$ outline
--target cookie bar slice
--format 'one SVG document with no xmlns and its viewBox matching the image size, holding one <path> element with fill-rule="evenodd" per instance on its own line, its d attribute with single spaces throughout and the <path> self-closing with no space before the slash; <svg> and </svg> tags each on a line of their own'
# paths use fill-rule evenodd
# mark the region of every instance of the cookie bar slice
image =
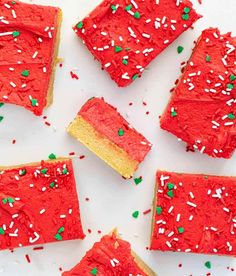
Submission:
<svg viewBox="0 0 236 276">
<path fill-rule="evenodd" d="M 236 51 L 236 38 L 229 33 L 222 35 L 217 28 L 210 28 L 203 31 L 197 42 L 192 54 L 176 87 L 165 111 L 161 118 L 161 128 L 170 132 L 182 140 L 187 143 L 188 147 L 214 157 L 230 158 L 236 147 L 236 65 L 235 61 Z"/>
<path fill-rule="evenodd" d="M 0 167 L 0 209 L 1 213 L 0 220 L 0 249 L 11 249 L 24 246 L 74 239 L 83 239 L 84 235 L 81 224 L 79 205 L 76 189 L 72 163 L 71 159 L 63 158 L 59 159 L 9 167 Z"/>
<path fill-rule="evenodd" d="M 93 275 L 132 275 L 153 276 L 157 275 L 131 250 L 130 244 L 117 236 L 116 232 L 113 232 L 109 235 L 104 235 L 100 241 L 95 243 L 93 247 L 86 254 L 79 263 L 73 268 L 69 271 L 62 273 L 62 276 L 82 275 L 86 276 Z"/>
<path fill-rule="evenodd" d="M 105 0 L 85 18 L 74 26 L 74 31 L 83 41 L 96 60 L 100 62 L 103 69 L 107 71 L 112 79 L 121 87 L 127 86 L 140 76 L 149 63 L 181 34 L 193 25 L 200 17 L 192 7 L 192 3 L 188 0 L 181 1 L 177 0 L 163 0 L 159 1 L 151 0 Z"/>
<path fill-rule="evenodd" d="M 58 8 L 24 3 L 17 1 L 0 0 L 0 102 L 15 104 L 22 106 L 31 111 L 36 115 L 41 115 L 44 108 L 50 105 L 53 99 L 53 87 L 55 68 L 57 61 L 57 57 L 59 41 L 60 27 L 62 16 L 62 11 Z"/>
<path fill-rule="evenodd" d="M 151 145 L 144 136 L 139 133 L 133 128 L 130 125 L 118 112 L 113 106 L 105 102 L 103 98 L 92 98 L 84 104 L 74 120 L 67 129 L 68 133 L 82 143 L 118 172 L 125 178 L 131 178 L 138 166 L 141 163 L 151 148 Z"/>
<path fill-rule="evenodd" d="M 236 188 L 236 177 L 231 177 L 215 176 L 195 174 L 185 174 L 162 171 L 158 171 L 156 177 L 156 190 L 154 200 L 153 221 L 151 239 L 151 249 L 155 250 L 168 251 L 188 252 L 197 253 L 236 256 Z"/>
</svg>

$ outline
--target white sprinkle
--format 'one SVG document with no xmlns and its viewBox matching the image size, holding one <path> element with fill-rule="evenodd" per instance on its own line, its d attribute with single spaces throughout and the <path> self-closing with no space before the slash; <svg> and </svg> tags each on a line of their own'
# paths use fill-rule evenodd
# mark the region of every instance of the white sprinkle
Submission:
<svg viewBox="0 0 236 276">
<path fill-rule="evenodd" d="M 215 38 L 219 38 L 219 37 L 215 31 L 213 34 L 213 35 Z"/>
<path fill-rule="evenodd" d="M 43 42 L 42 38 L 39 37 L 38 40 L 41 44 Z"/>
<path fill-rule="evenodd" d="M 30 243 L 32 243 L 36 242 L 39 238 L 40 237 L 38 233 L 36 232 L 34 232 L 35 238 L 30 237 L 29 240 Z"/>
<path fill-rule="evenodd" d="M 38 53 L 38 51 L 35 51 L 35 52 L 32 57 L 34 59 L 37 57 Z"/>
<path fill-rule="evenodd" d="M 66 218 L 66 215 L 65 214 L 61 214 L 60 217 L 61 218 Z"/>
<path fill-rule="evenodd" d="M 203 153 L 206 147 L 204 146 L 203 146 L 200 151 L 200 153 Z"/>
<path fill-rule="evenodd" d="M 122 75 L 122 79 L 130 79 L 130 77 L 129 77 L 127 72 Z"/>
<path fill-rule="evenodd" d="M 224 123 L 225 126 L 229 126 L 235 124 L 232 122 L 228 122 Z"/>
<path fill-rule="evenodd" d="M 217 230 L 218 229 L 214 227 L 210 227 L 211 230 L 216 232 Z"/>
<path fill-rule="evenodd" d="M 181 215 L 178 213 L 176 217 L 176 221 L 179 222 L 180 220 Z"/>
<path fill-rule="evenodd" d="M 189 217 L 189 221 L 192 221 L 193 217 L 193 215 L 190 215 Z"/>
<path fill-rule="evenodd" d="M 111 65 L 110 61 L 109 63 L 107 63 L 103 66 L 106 68 L 107 68 Z"/>
<path fill-rule="evenodd" d="M 46 187 L 43 187 L 42 190 L 43 192 L 46 191 Z"/>
<path fill-rule="evenodd" d="M 47 210 L 43 209 L 41 211 L 40 209 L 40 214 L 42 214 Z"/>
<path fill-rule="evenodd" d="M 106 36 L 107 34 L 107 32 L 101 32 L 101 35 Z"/>
<path fill-rule="evenodd" d="M 194 196 L 192 192 L 189 192 L 190 197 L 193 199 L 194 199 Z"/>
<path fill-rule="evenodd" d="M 222 61 L 225 66 L 227 66 L 227 63 L 225 59 L 223 58 L 222 57 Z"/>
<path fill-rule="evenodd" d="M 131 2 L 135 8 L 136 9 L 138 9 L 138 6 L 134 0 L 131 0 Z"/>
<path fill-rule="evenodd" d="M 10 82 L 10 85 L 15 88 L 16 86 L 17 85 L 13 82 Z"/>
<path fill-rule="evenodd" d="M 171 206 L 168 211 L 168 213 L 171 213 L 174 208 L 174 206 Z"/>
<path fill-rule="evenodd" d="M 13 213 L 12 218 L 16 218 L 20 215 L 17 214 L 14 214 Z"/>
<path fill-rule="evenodd" d="M 43 67 L 43 72 L 46 73 L 47 72 L 47 68 L 45 67 Z"/>
<path fill-rule="evenodd" d="M 168 237 L 170 237 L 174 235 L 174 232 L 172 230 L 168 235 Z"/>
<path fill-rule="evenodd" d="M 150 35 L 146 33 L 142 33 L 142 36 L 146 38 L 150 38 L 151 36 Z"/>
<path fill-rule="evenodd" d="M 12 10 L 12 14 L 13 18 L 17 18 L 15 10 Z"/>
<path fill-rule="evenodd" d="M 162 43 L 167 44 L 169 43 L 169 40 L 166 40 Z"/>
<path fill-rule="evenodd" d="M 170 242 L 168 241 L 166 241 L 166 245 L 170 248 L 172 247 Z"/>
<path fill-rule="evenodd" d="M 10 230 L 13 226 L 14 224 L 14 221 L 11 221 L 10 225 L 9 226 Z"/>
<path fill-rule="evenodd" d="M 222 209 L 226 212 L 230 212 L 231 211 L 227 208 L 225 207 Z"/>
<path fill-rule="evenodd" d="M 72 214 L 72 210 L 71 207 L 68 211 L 69 214 Z"/>
<path fill-rule="evenodd" d="M 5 3 L 4 6 L 9 9 L 12 7 L 8 4 L 6 3 Z"/>
<path fill-rule="evenodd" d="M 187 205 L 191 206 L 195 208 L 198 206 L 196 204 L 189 201 L 187 201 Z"/>
</svg>

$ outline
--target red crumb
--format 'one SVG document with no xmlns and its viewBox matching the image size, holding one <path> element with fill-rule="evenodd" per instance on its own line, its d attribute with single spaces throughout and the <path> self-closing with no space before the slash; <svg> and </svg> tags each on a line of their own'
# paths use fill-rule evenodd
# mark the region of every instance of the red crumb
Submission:
<svg viewBox="0 0 236 276">
<path fill-rule="evenodd" d="M 60 69 L 63 65 L 61 62 L 59 65 Z"/>
<path fill-rule="evenodd" d="M 85 155 L 82 155 L 78 158 L 83 159 L 85 158 Z"/>
<path fill-rule="evenodd" d="M 96 231 L 99 233 L 97 234 L 101 234 L 101 230 Z"/>
<path fill-rule="evenodd" d="M 47 116 L 43 116 L 44 121 L 46 118 L 47 120 Z"/>
<path fill-rule="evenodd" d="M 145 215 L 151 212 L 151 209 L 148 209 L 144 211 L 143 214 Z"/>
<path fill-rule="evenodd" d="M 234 268 L 231 268 L 231 271 L 234 271 Z"/>
<path fill-rule="evenodd" d="M 87 201 L 91 200 L 89 198 L 85 198 L 86 202 Z"/>
<path fill-rule="evenodd" d="M 146 106 L 147 104 L 147 103 L 143 101 L 143 105 Z"/>
<path fill-rule="evenodd" d="M 12 144 L 15 144 L 16 142 L 16 140 L 14 138 L 12 141 Z"/>
<path fill-rule="evenodd" d="M 25 257 L 28 263 L 32 262 L 30 260 L 30 258 L 28 254 L 27 255 L 26 253 Z"/>
<path fill-rule="evenodd" d="M 46 121 L 45 121 L 45 125 L 50 126 L 52 125 L 48 122 Z"/>
<path fill-rule="evenodd" d="M 32 249 L 36 251 L 37 250 L 43 250 L 45 248 L 42 246 L 37 246 L 39 247 L 35 247 Z"/>
<path fill-rule="evenodd" d="M 70 72 L 71 78 L 74 79 L 78 80 L 79 78 L 77 74 L 76 74 L 71 71 Z"/>
<path fill-rule="evenodd" d="M 147 250 L 149 250 L 149 247 L 144 248 Z"/>
<path fill-rule="evenodd" d="M 69 154 L 70 156 L 75 155 L 75 152 L 70 152 Z"/>
<path fill-rule="evenodd" d="M 182 266 L 181 262 L 178 266 L 179 267 L 181 268 Z"/>
<path fill-rule="evenodd" d="M 149 115 L 150 112 L 148 111 L 147 110 L 146 115 Z"/>
<path fill-rule="evenodd" d="M 132 106 L 134 104 L 131 102 L 130 101 L 129 106 Z"/>
<path fill-rule="evenodd" d="M 59 271 L 62 271 L 63 270 L 62 267 L 59 267 Z"/>
<path fill-rule="evenodd" d="M 91 229 L 88 229 L 88 230 L 89 235 L 92 231 Z"/>
</svg>

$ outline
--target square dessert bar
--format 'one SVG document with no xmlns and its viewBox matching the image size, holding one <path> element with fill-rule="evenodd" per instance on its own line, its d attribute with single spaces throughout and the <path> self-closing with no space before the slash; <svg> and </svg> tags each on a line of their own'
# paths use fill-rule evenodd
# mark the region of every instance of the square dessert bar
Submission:
<svg viewBox="0 0 236 276">
<path fill-rule="evenodd" d="M 113 80 L 121 87 L 128 85 L 141 75 L 146 66 L 181 34 L 190 27 L 200 17 L 193 8 L 191 2 L 187 0 L 180 1 L 178 0 L 130 0 L 104 0 L 100 5 L 85 18 L 74 26 L 74 30 L 83 41 L 93 55 L 101 64 L 104 69 L 108 72 Z"/>
<path fill-rule="evenodd" d="M 38 116 L 42 114 L 44 108 L 50 105 L 53 99 L 53 91 L 54 73 L 57 60 L 57 55 L 59 42 L 60 26 L 62 18 L 62 14 L 59 8 L 29 4 L 24 3 L 17 1 L 0 0 L 0 102 L 15 104 L 22 106 L 31 111 Z"/>
<path fill-rule="evenodd" d="M 176 87 L 165 111 L 161 118 L 161 127 L 166 130 L 172 133 L 185 142 L 191 148 L 214 157 L 230 158 L 236 147 L 236 58 L 236 38 L 231 37 L 230 33 L 221 35 L 218 29 L 211 28 L 203 31 L 197 42 L 192 54 Z"/>
<path fill-rule="evenodd" d="M 184 174 L 162 171 L 158 171 L 156 177 L 156 190 L 154 199 L 153 222 L 151 238 L 151 249 L 165 251 L 173 251 L 236 256 L 236 177 L 226 177 L 195 174 Z"/>
<path fill-rule="evenodd" d="M 105 102 L 103 98 L 91 98 L 84 104 L 74 120 L 67 129 L 68 133 L 82 143 L 124 177 L 129 179 L 143 160 L 151 148 L 151 145 L 144 136 L 137 132 L 119 113 L 114 107 Z"/>
<path fill-rule="evenodd" d="M 108 235 L 103 236 L 101 240 L 95 243 L 93 247 L 89 250 L 79 263 L 73 268 L 69 271 L 62 273 L 62 276 L 69 276 L 76 275 L 80 276 L 99 275 L 103 276 L 114 275 L 130 275 L 155 276 L 156 274 L 132 251 L 129 243 L 119 238 L 115 232 Z"/>
<path fill-rule="evenodd" d="M 44 161 L 11 167 L 0 167 L 0 250 L 52 242 L 75 239 L 84 239 L 84 235 L 81 224 L 79 205 L 76 189 L 71 159 L 61 158 L 56 160 Z"/>
</svg>

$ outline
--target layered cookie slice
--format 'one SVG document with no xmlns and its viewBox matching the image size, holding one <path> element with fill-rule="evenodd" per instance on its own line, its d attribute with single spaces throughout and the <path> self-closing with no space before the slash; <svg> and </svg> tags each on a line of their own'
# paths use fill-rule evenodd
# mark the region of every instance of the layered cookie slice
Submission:
<svg viewBox="0 0 236 276">
<path fill-rule="evenodd" d="M 236 53 L 236 37 L 231 37 L 230 33 L 221 35 L 218 29 L 211 28 L 204 31 L 198 40 L 192 54 L 176 87 L 165 111 L 161 118 L 161 127 L 166 130 L 172 133 L 185 142 L 191 148 L 214 157 L 230 158 L 236 147 L 236 65 L 235 61 Z"/>
<path fill-rule="evenodd" d="M 81 224 L 79 205 L 76 189 L 71 159 L 64 159 L 59 159 L 10 167 L 0 167 L 0 249 L 11 249 L 24 246 L 74 239 L 83 239 L 84 235 Z"/>
<path fill-rule="evenodd" d="M 151 145 L 144 136 L 137 132 L 118 112 L 114 107 L 105 102 L 103 98 L 92 98 L 84 104 L 74 120 L 67 129 L 69 134 L 74 137 L 96 154 L 125 178 L 130 178 L 143 160 L 151 148 Z"/>
<path fill-rule="evenodd" d="M 236 177 L 225 177 L 204 175 L 192 174 L 184 174 L 162 171 L 158 171 L 156 177 L 156 190 L 154 200 L 154 207 L 151 240 L 151 249 L 165 251 L 191 252 L 196 253 L 236 256 Z"/>
<path fill-rule="evenodd" d="M 190 27 L 200 17 L 193 8 L 191 2 L 187 0 L 182 1 L 176 0 L 163 0 L 159 1 L 151 0 L 104 0 L 100 5 L 85 18 L 74 26 L 74 30 L 88 48 L 93 55 L 101 64 L 103 69 L 107 71 L 112 79 L 120 86 L 123 87 L 128 85 L 141 75 L 146 66 L 161 52 L 177 38 L 182 33 Z"/>
<path fill-rule="evenodd" d="M 22 3 L 18 1 L 0 0 L 0 102 L 10 103 L 22 106 L 31 111 L 36 115 L 41 115 L 44 108 L 52 104 L 53 94 L 54 70 L 56 65 L 59 40 L 60 27 L 62 14 L 59 8 Z"/>
<path fill-rule="evenodd" d="M 111 275 L 132 275 L 153 276 L 157 275 L 131 250 L 130 244 L 117 236 L 116 232 L 111 233 L 113 234 L 103 236 L 101 240 L 95 243 L 93 247 L 89 250 L 79 263 L 73 268 L 69 271 L 62 273 L 62 276 L 83 275 L 83 276 L 96 275 L 102 275 L 106 276 Z"/>
</svg>

